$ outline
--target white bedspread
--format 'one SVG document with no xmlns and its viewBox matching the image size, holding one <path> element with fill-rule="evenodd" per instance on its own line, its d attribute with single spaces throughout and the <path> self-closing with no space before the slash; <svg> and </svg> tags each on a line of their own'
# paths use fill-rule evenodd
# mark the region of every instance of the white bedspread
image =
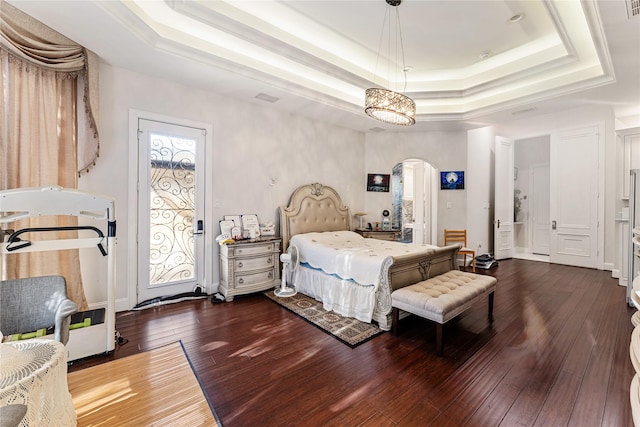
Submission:
<svg viewBox="0 0 640 427">
<path fill-rule="evenodd" d="M 386 257 L 402 255 L 426 251 L 437 247 L 430 245 L 419 245 L 365 238 L 355 232 L 347 231 L 333 231 L 335 232 L 309 233 L 296 235 L 291 238 L 290 243 L 298 247 L 300 254 L 300 261 L 329 274 L 335 275 L 342 279 L 353 280 L 361 285 L 374 286 L 374 293 L 379 283 L 379 275 L 382 263 Z"/>
</svg>

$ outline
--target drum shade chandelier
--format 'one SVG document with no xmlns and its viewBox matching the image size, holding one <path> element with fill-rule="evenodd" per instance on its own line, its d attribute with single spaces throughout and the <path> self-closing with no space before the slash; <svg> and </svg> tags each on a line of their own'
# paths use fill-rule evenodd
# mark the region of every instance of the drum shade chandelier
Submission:
<svg viewBox="0 0 640 427">
<path fill-rule="evenodd" d="M 414 101 L 404 94 L 387 89 L 377 87 L 365 89 L 365 110 L 366 114 L 373 118 L 386 123 L 397 125 L 409 126 L 415 124 L 416 105 Z M 385 0 L 389 7 L 395 7 L 396 15 L 396 28 L 397 36 L 396 47 L 399 41 L 404 77 L 404 91 L 406 91 L 406 73 L 409 69 L 405 63 L 403 42 L 399 14 L 397 6 L 401 4 L 402 0 Z M 389 70 L 391 69 L 391 43 L 389 39 L 389 54 L 387 58 Z M 385 13 L 380 46 L 381 48 L 384 35 L 384 27 L 386 23 L 387 13 Z M 376 68 L 380 58 L 380 50 L 379 48 Z M 396 48 L 395 58 L 399 56 Z M 388 14 L 391 21 L 391 14 Z"/>
</svg>

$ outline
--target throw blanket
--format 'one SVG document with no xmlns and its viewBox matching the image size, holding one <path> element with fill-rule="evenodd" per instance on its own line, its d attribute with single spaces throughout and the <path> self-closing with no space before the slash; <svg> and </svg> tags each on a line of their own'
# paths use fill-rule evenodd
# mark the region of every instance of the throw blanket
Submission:
<svg viewBox="0 0 640 427">
<path fill-rule="evenodd" d="M 377 291 L 379 280 L 379 275 L 382 263 L 387 256 L 395 256 L 428 251 L 436 247 L 431 245 L 419 245 L 365 238 L 355 232 L 347 231 L 319 232 L 294 235 L 289 243 L 298 247 L 300 254 L 300 262 L 309 264 L 313 268 L 321 269 L 324 273 L 335 275 L 342 279 L 353 280 L 361 285 L 374 286 Z"/>
</svg>

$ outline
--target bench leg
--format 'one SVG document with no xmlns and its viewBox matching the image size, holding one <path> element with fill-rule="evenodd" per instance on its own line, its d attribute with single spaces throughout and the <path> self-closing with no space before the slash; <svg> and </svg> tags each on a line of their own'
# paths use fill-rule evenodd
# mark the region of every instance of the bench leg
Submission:
<svg viewBox="0 0 640 427">
<path fill-rule="evenodd" d="M 397 336 L 398 334 L 399 313 L 399 309 L 393 306 L 392 311 L 392 331 L 393 335 Z"/>
<path fill-rule="evenodd" d="M 437 356 L 442 356 L 443 352 L 442 333 L 442 329 L 443 325 L 439 323 L 436 323 L 436 352 Z"/>
<path fill-rule="evenodd" d="M 493 320 L 493 316 L 494 296 L 494 292 L 491 292 L 488 297 L 488 316 L 490 320 Z"/>
</svg>

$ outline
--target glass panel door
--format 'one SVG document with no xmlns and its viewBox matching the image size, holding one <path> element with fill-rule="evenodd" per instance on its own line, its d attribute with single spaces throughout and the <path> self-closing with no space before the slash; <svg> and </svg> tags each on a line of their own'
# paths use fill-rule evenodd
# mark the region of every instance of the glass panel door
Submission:
<svg viewBox="0 0 640 427">
<path fill-rule="evenodd" d="M 140 168 L 138 189 L 139 195 L 139 246 L 138 303 L 153 298 L 192 291 L 202 283 L 204 242 L 201 236 L 204 228 L 203 219 L 204 193 L 202 160 L 204 156 L 204 130 L 147 120 L 139 120 L 139 146 Z"/>
</svg>

